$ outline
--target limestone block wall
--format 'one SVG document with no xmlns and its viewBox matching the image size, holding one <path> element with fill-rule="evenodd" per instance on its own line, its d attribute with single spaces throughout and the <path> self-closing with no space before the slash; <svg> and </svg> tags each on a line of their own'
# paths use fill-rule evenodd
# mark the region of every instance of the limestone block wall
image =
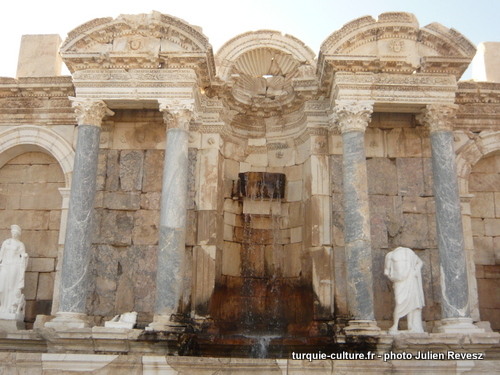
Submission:
<svg viewBox="0 0 500 375">
<path fill-rule="evenodd" d="M 29 152 L 20 155 L 11 160 L 0 169 L 0 242 L 10 238 L 10 225 L 17 224 L 22 228 L 21 241 L 25 244 L 26 250 L 30 258 L 25 278 L 25 285 L 24 292 L 26 300 L 26 313 L 25 318 L 28 329 L 35 320 L 37 314 L 43 314 L 50 315 L 52 305 L 56 263 L 58 251 L 58 241 L 61 213 L 62 197 L 58 189 L 65 186 L 64 175 L 57 161 L 50 155 L 40 152 Z"/>
<path fill-rule="evenodd" d="M 494 155 L 482 159 L 473 166 L 469 178 L 469 192 L 475 196 L 470 201 L 474 252 L 474 261 L 476 265 L 476 275 L 478 288 L 479 308 L 481 320 L 486 320 L 490 322 L 493 329 L 500 330 L 500 155 Z"/>
<path fill-rule="evenodd" d="M 411 247 L 424 262 L 422 273 L 426 306 L 423 310 L 423 319 L 428 321 L 440 319 L 439 263 L 436 237 L 435 218 L 429 136 L 423 129 L 416 127 L 411 115 L 399 114 L 374 113 L 371 124 L 366 131 L 365 140 L 370 206 L 375 308 L 375 316 L 381 328 L 387 328 L 393 315 L 394 301 L 392 283 L 383 275 L 385 256 L 388 252 L 399 246 Z M 332 204 L 332 230 L 334 253 L 335 286 L 334 291 L 335 315 L 341 317 L 347 314 L 345 264 L 343 229 L 344 224 L 341 141 L 340 135 L 333 135 L 330 140 L 333 153 L 330 157 Z"/>
<path fill-rule="evenodd" d="M 138 322 L 145 324 L 151 322 L 155 304 L 156 284 L 157 252 L 160 202 L 162 185 L 165 137 L 166 130 L 160 111 L 138 110 L 117 110 L 111 121 L 104 124 L 101 136 L 101 149 L 99 155 L 97 190 L 95 201 L 95 215 L 93 223 L 93 245 L 91 257 L 91 271 L 87 302 L 88 315 L 96 317 L 96 323 L 103 319 L 107 320 L 115 315 L 134 310 L 139 313 Z"/>
</svg>

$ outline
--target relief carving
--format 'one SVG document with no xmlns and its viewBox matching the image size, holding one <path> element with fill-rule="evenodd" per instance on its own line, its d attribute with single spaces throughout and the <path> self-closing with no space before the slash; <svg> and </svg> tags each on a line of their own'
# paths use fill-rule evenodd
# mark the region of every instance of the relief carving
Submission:
<svg viewBox="0 0 500 375">
<path fill-rule="evenodd" d="M 373 101 L 336 101 L 337 104 L 334 109 L 333 117 L 333 121 L 340 129 L 342 134 L 347 132 L 356 131 L 364 132 L 371 119 L 371 115 L 373 112 Z"/>
<path fill-rule="evenodd" d="M 428 106 L 415 118 L 419 123 L 429 128 L 431 133 L 441 131 L 453 131 L 453 125 L 452 121 L 455 117 L 459 106 L 454 104 L 433 104 Z"/>
<path fill-rule="evenodd" d="M 110 116 L 114 114 L 107 106 L 102 100 L 87 99 L 82 98 L 70 97 L 72 103 L 72 107 L 74 108 L 78 125 L 91 125 L 100 127 L 103 119 L 106 115 Z"/>
</svg>

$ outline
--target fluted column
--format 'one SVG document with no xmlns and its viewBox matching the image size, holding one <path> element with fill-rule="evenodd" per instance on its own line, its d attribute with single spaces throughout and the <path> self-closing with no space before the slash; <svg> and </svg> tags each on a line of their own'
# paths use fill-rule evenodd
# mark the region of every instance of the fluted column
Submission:
<svg viewBox="0 0 500 375">
<path fill-rule="evenodd" d="M 469 296 L 461 210 L 452 128 L 452 121 L 455 116 L 458 106 L 454 104 L 446 105 L 428 105 L 417 118 L 418 121 L 429 128 L 430 132 L 432 155 L 432 164 L 436 210 L 436 220 L 440 265 L 442 317 L 440 332 L 461 333 L 468 331 L 480 331 L 480 329 L 473 325 L 470 315 Z"/>
<path fill-rule="evenodd" d="M 148 328 L 152 330 L 167 330 L 176 327 L 175 316 L 178 312 L 183 286 L 183 282 L 185 263 L 185 244 L 187 201 L 189 124 L 194 115 L 194 106 L 192 101 L 160 101 L 160 110 L 164 115 L 164 120 L 167 126 L 167 136 L 163 176 L 161 203 L 158 258 L 156 305 L 154 321 Z"/>
<path fill-rule="evenodd" d="M 112 114 L 103 101 L 90 99 L 70 98 L 72 105 L 75 110 L 78 127 L 78 133 L 69 203 L 67 223 L 61 276 L 59 306 L 55 319 L 46 325 L 58 329 L 87 327 L 88 323 L 85 312 L 86 294 L 88 286 L 88 272 L 92 235 L 92 219 L 94 207 L 101 126 L 102 119 L 107 114 Z"/>
<path fill-rule="evenodd" d="M 344 203 L 344 231 L 346 262 L 347 288 L 347 298 L 349 321 L 346 331 L 356 333 L 364 331 L 379 331 L 374 316 L 373 293 L 372 258 L 367 176 L 364 140 L 365 129 L 368 125 L 373 108 L 373 102 L 362 101 L 337 101 L 334 110 L 334 120 L 341 130 L 343 142 L 343 169 Z"/>
</svg>

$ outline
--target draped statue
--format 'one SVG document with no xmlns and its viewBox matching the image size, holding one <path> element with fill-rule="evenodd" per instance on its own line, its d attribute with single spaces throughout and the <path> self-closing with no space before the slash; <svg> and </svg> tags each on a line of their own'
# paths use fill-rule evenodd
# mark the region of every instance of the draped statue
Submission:
<svg viewBox="0 0 500 375">
<path fill-rule="evenodd" d="M 400 318 L 407 315 L 408 327 L 408 332 L 424 332 L 422 325 L 421 313 L 423 305 L 425 305 L 422 285 L 421 270 L 423 264 L 421 260 L 411 249 L 403 247 L 399 247 L 388 253 L 385 258 L 385 267 L 384 274 L 393 282 L 395 297 L 394 324 L 388 331 L 394 333 L 398 331 L 398 325 Z"/>
<path fill-rule="evenodd" d="M 21 232 L 21 228 L 17 225 L 11 225 L 11 232 L 12 238 L 5 240 L 0 249 L 0 314 L 15 314 L 24 318 L 25 299 L 22 290 L 24 287 L 25 272 L 28 264 L 28 256 L 25 250 L 25 246 L 19 239 Z"/>
</svg>

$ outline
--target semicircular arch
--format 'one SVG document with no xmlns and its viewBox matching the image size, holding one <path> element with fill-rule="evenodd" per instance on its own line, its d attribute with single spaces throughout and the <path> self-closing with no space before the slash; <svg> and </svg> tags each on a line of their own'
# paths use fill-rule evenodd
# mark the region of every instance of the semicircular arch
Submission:
<svg viewBox="0 0 500 375">
<path fill-rule="evenodd" d="M 75 155 L 74 150 L 68 142 L 58 134 L 52 130 L 43 127 L 31 125 L 22 125 L 10 128 L 0 133 L 0 168 L 15 157 L 27 152 L 43 152 L 50 155 L 56 159 L 60 166 L 64 174 L 66 187 L 70 188 Z"/>
</svg>

